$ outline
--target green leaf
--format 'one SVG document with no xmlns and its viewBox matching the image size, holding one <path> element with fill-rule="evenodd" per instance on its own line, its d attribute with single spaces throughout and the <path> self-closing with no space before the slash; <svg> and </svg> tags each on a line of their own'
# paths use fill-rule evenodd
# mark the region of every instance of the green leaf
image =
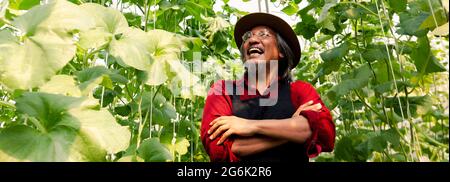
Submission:
<svg viewBox="0 0 450 182">
<path fill-rule="evenodd" d="M 0 54 L 0 72 L 3 73 L 0 79 L 9 89 L 28 89 L 36 87 L 42 84 L 74 57 L 76 48 L 73 41 L 73 37 L 68 33 L 78 30 L 86 30 L 94 25 L 94 21 L 89 17 L 87 13 L 75 5 L 66 1 L 59 1 L 52 1 L 51 3 L 31 8 L 28 12 L 16 18 L 12 23 L 23 35 L 20 39 L 15 37 L 13 33 L 6 30 L 0 31 L 0 46 L 3 50 Z"/>
<path fill-rule="evenodd" d="M 0 134 L 0 161 L 32 161 L 36 162 L 41 161 L 41 162 L 60 161 L 70 161 L 69 151 L 71 145 L 74 141 L 76 136 L 76 129 L 65 127 L 59 127 L 47 133 L 41 133 L 30 127 L 22 125 L 17 125 L 3 130 Z"/>
<path fill-rule="evenodd" d="M 408 108 L 412 117 L 416 117 L 420 115 L 424 115 L 433 109 L 431 108 L 432 104 L 432 101 L 430 96 L 426 95 L 424 96 L 410 96 L 407 98 L 404 96 L 399 97 L 400 99 L 401 105 L 401 109 L 399 103 L 398 98 L 396 98 L 390 97 L 386 99 L 385 106 L 389 108 L 392 107 L 397 115 L 401 115 L 401 110 L 402 108 L 403 114 L 406 118 L 408 112 Z M 409 107 L 407 107 L 407 101 L 409 106 Z"/>
<path fill-rule="evenodd" d="M 369 79 L 372 77 L 372 73 L 370 71 L 369 66 L 366 64 L 356 69 L 352 72 L 342 76 L 342 81 L 338 84 L 332 87 L 330 91 L 326 94 L 329 99 L 333 101 L 344 95 L 348 94 L 351 91 L 355 89 L 359 89 L 365 87 L 368 83 Z"/>
<path fill-rule="evenodd" d="M 337 47 L 333 48 L 334 49 L 327 50 L 321 53 L 320 55 L 323 61 L 324 60 L 326 62 L 334 61 L 340 59 L 342 59 L 348 52 L 350 47 L 349 43 L 345 42 L 346 43 L 343 43 Z"/>
<path fill-rule="evenodd" d="M 85 31 L 80 32 L 80 38 L 79 45 L 85 50 L 93 48 L 94 49 L 98 48 L 110 42 L 116 34 L 117 35 L 122 34 L 129 31 L 128 28 L 128 24 L 126 18 L 119 11 L 109 8 L 93 3 L 84 3 L 79 7 L 89 13 L 95 21 L 95 27 Z"/>
<path fill-rule="evenodd" d="M 88 13 L 74 4 L 63 0 L 55 0 L 57 1 L 52 1 L 48 4 L 33 7 L 26 13 L 18 17 L 12 22 L 13 26 L 21 30 L 26 36 L 30 36 L 34 35 L 40 31 L 45 31 L 43 32 L 51 31 L 56 33 L 62 36 L 68 36 L 67 32 L 71 32 L 75 30 L 86 30 L 94 26 L 94 20 L 90 17 Z"/>
<path fill-rule="evenodd" d="M 93 17 L 93 19 L 95 22 L 95 27 L 100 28 L 106 32 L 110 33 L 114 35 L 127 31 L 128 25 L 127 21 L 123 14 L 119 11 L 114 9 L 105 7 L 101 5 L 94 3 L 84 3 L 79 7 L 89 13 L 89 15 Z"/>
<path fill-rule="evenodd" d="M 142 158 L 147 162 L 165 162 L 173 160 L 171 155 L 169 151 L 164 145 L 160 143 L 158 138 L 149 138 L 151 139 L 147 139 L 143 140 L 143 141 L 139 147 L 138 152 L 138 156 Z"/>
<path fill-rule="evenodd" d="M 394 11 L 395 12 L 397 13 L 405 11 L 407 6 L 407 0 L 388 0 L 389 5 Z"/>
<path fill-rule="evenodd" d="M 95 147 L 102 150 L 106 153 L 113 154 L 126 149 L 128 146 L 131 135 L 128 127 L 119 125 L 116 121 L 114 117 L 105 109 L 98 110 L 93 110 L 80 108 L 76 108 L 69 111 L 70 115 L 80 122 L 80 126 L 79 137 L 84 141 L 89 143 Z"/>
<path fill-rule="evenodd" d="M 119 38 L 114 38 L 111 42 L 109 47 L 109 51 L 116 59 L 119 64 L 125 67 L 130 66 L 137 69 L 142 70 L 148 70 L 151 65 L 152 57 L 149 53 L 147 47 L 154 43 L 149 40 L 147 34 L 143 31 L 139 29 L 135 28 L 126 28 Z"/>
<path fill-rule="evenodd" d="M 365 10 L 359 7 L 355 8 L 350 8 L 345 11 L 343 15 L 348 18 L 351 19 L 358 19 L 365 15 Z"/>
<path fill-rule="evenodd" d="M 93 28 L 95 29 L 91 29 L 84 31 L 80 32 L 80 38 L 78 42 L 79 47 L 83 49 L 83 50 L 96 49 L 106 45 L 107 44 L 112 40 L 113 35 L 105 32 L 105 31 L 100 28 Z"/>
<path fill-rule="evenodd" d="M 316 25 L 317 24 L 316 21 L 313 16 L 312 16 L 308 14 L 302 14 L 301 17 L 302 21 L 296 24 L 295 29 L 294 29 L 297 35 L 304 35 L 302 36 L 306 39 L 311 39 L 319 29 Z"/>
<path fill-rule="evenodd" d="M 220 31 L 215 33 L 214 33 L 211 40 L 212 48 L 213 49 L 218 53 L 222 53 L 227 50 L 228 45 L 228 41 L 227 37 L 228 32 L 224 31 Z"/>
<path fill-rule="evenodd" d="M 189 141 L 185 138 L 177 138 L 174 145 L 170 143 L 168 144 L 163 144 L 169 149 L 170 153 L 172 153 L 173 155 L 173 153 L 181 155 L 181 156 L 186 154 L 190 145 Z"/>
<path fill-rule="evenodd" d="M 398 62 L 393 60 L 390 62 L 386 60 L 382 60 L 384 61 L 377 61 L 371 64 L 374 72 L 375 72 L 376 78 L 374 79 L 375 83 L 374 84 L 376 85 L 395 80 L 392 74 L 393 71 L 396 80 L 402 77 L 402 75 L 401 71 L 400 73 L 400 66 Z M 391 64 L 392 66 L 392 71 L 391 68 Z M 405 73 L 403 73 L 404 74 L 403 76 L 405 76 Z"/>
<path fill-rule="evenodd" d="M 429 13 L 421 13 L 417 15 L 412 15 L 408 13 L 403 12 L 399 14 L 400 19 L 400 23 L 397 25 L 400 27 L 397 31 L 397 33 L 405 35 L 418 36 L 424 36 L 429 31 L 426 29 L 420 29 L 420 27 L 425 20 L 429 17 Z"/>
<path fill-rule="evenodd" d="M 112 85 L 108 84 L 106 84 L 106 80 L 110 80 L 114 82 L 125 84 L 129 82 L 128 81 L 127 79 L 121 75 L 110 70 L 105 67 L 101 66 L 97 66 L 89 68 L 80 71 L 76 73 L 78 81 L 80 82 L 79 88 L 85 93 L 92 91 L 98 84 L 101 84 L 106 87 L 110 89 L 112 89 Z"/>
<path fill-rule="evenodd" d="M 396 90 L 395 88 L 394 81 L 392 80 L 377 85 L 373 88 L 375 92 L 379 93 L 380 94 Z M 412 86 L 409 82 L 401 81 L 397 80 L 396 82 L 398 90 L 404 90 L 405 87 L 409 87 Z"/>
<path fill-rule="evenodd" d="M 133 27 L 139 28 L 141 27 L 142 19 L 141 21 L 141 16 L 137 15 L 133 13 L 124 13 L 124 15 L 127 21 L 130 26 L 135 26 Z"/>
<path fill-rule="evenodd" d="M 418 72 L 422 75 L 435 72 L 441 72 L 446 71 L 446 69 L 437 59 L 433 54 L 431 51 L 430 47 L 430 43 L 427 37 L 420 37 L 418 40 L 419 46 L 413 50 L 411 54 L 411 59 L 413 59 L 415 65 Z"/>
<path fill-rule="evenodd" d="M 46 83 L 39 88 L 40 92 L 59 94 L 67 96 L 79 97 L 82 95 L 81 94 L 80 90 L 76 84 L 76 82 L 72 76 L 64 75 L 56 75 L 51 78 L 49 82 Z"/>
<path fill-rule="evenodd" d="M 388 51 L 386 49 L 386 45 L 382 45 L 384 44 L 380 45 L 371 45 L 367 46 L 367 48 L 362 54 L 363 58 L 368 61 L 372 62 L 376 60 L 390 60 L 390 58 L 393 59 L 392 52 L 391 53 L 392 46 L 388 45 L 387 47 Z M 389 57 L 390 56 L 392 57 Z"/>
<path fill-rule="evenodd" d="M 24 93 L 21 97 L 16 99 L 16 107 L 18 112 L 32 117 L 36 117 L 40 122 L 43 127 L 47 130 L 51 130 L 52 128 L 61 124 L 65 125 L 68 123 L 62 122 L 63 118 L 67 117 L 67 111 L 78 106 L 82 100 L 78 98 L 65 96 L 61 95 L 44 93 L 36 93 L 30 92 L 28 93 Z M 73 123 L 69 125 L 77 129 L 77 123 Z"/>
<path fill-rule="evenodd" d="M 445 10 L 442 7 L 441 9 L 435 10 L 434 9 L 434 14 L 430 14 L 422 23 L 419 28 L 420 29 L 424 29 L 428 28 L 433 29 L 438 27 L 448 22 L 448 21 Z"/>
<path fill-rule="evenodd" d="M 173 82 L 180 83 L 182 87 L 189 87 L 193 86 L 195 82 L 199 80 L 198 78 L 191 73 L 181 64 L 179 56 L 181 55 L 181 52 L 187 50 L 187 44 L 191 39 L 169 32 L 163 30 L 159 30 L 155 29 L 157 30 L 152 30 L 147 33 L 149 37 L 151 44 L 148 45 L 148 50 L 152 56 L 153 60 L 148 70 L 148 79 L 146 84 L 151 85 L 159 85 L 165 82 L 169 79 Z"/>
<path fill-rule="evenodd" d="M 156 95 L 153 101 L 152 102 L 153 95 L 148 92 L 144 92 L 142 96 L 142 100 L 141 107 L 142 111 L 147 111 L 152 113 L 152 119 L 153 123 L 163 125 L 161 126 L 166 126 L 170 124 L 171 120 L 176 118 L 177 114 L 174 106 L 169 102 L 168 102 L 164 96 L 160 94 L 156 94 Z M 154 110 L 150 111 L 150 110 L 151 107 Z"/>
<path fill-rule="evenodd" d="M 104 161 L 107 153 L 116 153 L 125 149 L 129 145 L 130 133 L 127 127 L 123 127 L 117 124 L 113 116 L 106 110 L 92 110 L 84 107 L 80 103 L 85 99 L 53 94 L 41 93 L 26 93 L 16 100 L 16 106 L 18 112 L 29 117 L 29 122 L 33 124 L 35 128 L 19 124 L 11 127 L 6 128 L 0 132 L 0 161 Z"/>
<path fill-rule="evenodd" d="M 334 152 L 336 159 L 341 160 L 353 162 L 364 162 L 369 158 L 370 152 L 368 149 L 367 143 L 364 142 L 367 141 L 367 135 L 364 133 L 360 132 L 358 133 L 352 133 L 344 136 L 339 140 L 337 141 L 336 146 Z"/>
<path fill-rule="evenodd" d="M 290 16 L 294 15 L 295 14 L 296 14 L 299 9 L 298 6 L 295 2 L 291 2 L 287 5 L 289 6 L 284 7 L 281 11 L 285 13 Z"/>
<path fill-rule="evenodd" d="M 202 12 L 204 12 L 204 7 L 200 6 L 199 4 L 188 1 L 185 1 L 183 5 L 184 9 L 185 7 L 187 11 L 188 12 L 196 18 L 196 20 L 202 21 L 203 20 L 201 14 L 202 16 Z"/>
<path fill-rule="evenodd" d="M 13 9 L 23 10 L 27 10 L 34 6 L 38 5 L 40 4 L 40 0 L 10 0 L 10 5 L 9 7 Z"/>
<path fill-rule="evenodd" d="M 11 89 L 27 89 L 36 87 L 42 84 L 70 61 L 75 54 L 76 48 L 71 40 L 67 38 L 61 37 L 51 32 L 41 32 L 30 37 L 25 38 L 24 42 L 19 42 L 8 30 L 0 31 L 0 47 L 2 50 L 0 53 L 0 70 L 3 74 L 0 75 L 0 81 Z"/>
<path fill-rule="evenodd" d="M 335 0 L 327 0 L 326 3 L 322 9 L 322 10 L 318 19 L 317 23 L 321 25 L 322 25 L 322 27 L 334 32 L 336 29 L 333 24 L 333 22 L 336 18 L 332 9 L 333 7 L 337 5 L 337 1 Z"/>
</svg>

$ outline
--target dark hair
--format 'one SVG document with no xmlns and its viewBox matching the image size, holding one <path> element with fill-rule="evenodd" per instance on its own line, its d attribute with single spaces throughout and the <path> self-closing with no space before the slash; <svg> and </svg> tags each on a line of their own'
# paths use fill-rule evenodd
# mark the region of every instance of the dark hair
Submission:
<svg viewBox="0 0 450 182">
<path fill-rule="evenodd" d="M 288 80 L 292 80 L 290 72 L 293 66 L 294 56 L 294 54 L 292 50 L 283 38 L 277 33 L 276 35 L 277 43 L 277 47 L 280 53 L 284 55 L 284 57 L 279 60 L 278 71 L 278 75 L 282 78 L 287 78 Z M 244 46 L 244 42 L 243 42 L 240 47 L 241 59 L 243 62 L 245 58 Z"/>
</svg>

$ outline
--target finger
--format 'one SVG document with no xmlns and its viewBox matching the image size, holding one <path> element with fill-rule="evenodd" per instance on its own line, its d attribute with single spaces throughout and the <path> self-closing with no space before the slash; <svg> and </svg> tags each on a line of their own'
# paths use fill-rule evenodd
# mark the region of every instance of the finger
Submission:
<svg viewBox="0 0 450 182">
<path fill-rule="evenodd" d="M 229 129 L 229 125 L 223 125 L 221 126 L 215 131 L 214 132 L 210 137 L 211 141 L 212 140 L 214 139 L 222 133 Z"/>
<path fill-rule="evenodd" d="M 210 125 L 213 125 L 218 121 L 223 119 L 223 116 L 221 116 L 215 119 L 211 122 L 210 121 Z"/>
<path fill-rule="evenodd" d="M 299 115 L 301 111 L 306 110 L 304 108 L 309 106 L 314 102 L 311 100 L 309 101 L 304 104 L 300 106 L 299 106 L 295 113 L 292 115 L 295 116 Z"/>
<path fill-rule="evenodd" d="M 322 106 L 320 103 L 316 103 L 318 104 L 315 104 L 311 106 L 306 107 L 302 110 L 306 111 L 308 110 L 312 111 L 316 111 L 316 112 L 321 110 Z"/>
<path fill-rule="evenodd" d="M 221 145 L 231 134 L 233 134 L 232 130 L 227 130 L 222 136 L 218 142 L 217 145 Z"/>
<path fill-rule="evenodd" d="M 220 121 L 216 121 L 214 125 L 213 124 L 209 130 L 208 129 L 208 134 L 209 134 L 213 133 L 216 129 L 225 123 L 223 120 L 218 120 Z"/>
</svg>

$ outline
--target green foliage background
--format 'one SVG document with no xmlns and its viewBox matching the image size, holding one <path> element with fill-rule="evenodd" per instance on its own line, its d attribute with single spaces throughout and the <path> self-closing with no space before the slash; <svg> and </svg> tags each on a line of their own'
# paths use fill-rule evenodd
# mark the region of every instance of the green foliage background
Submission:
<svg viewBox="0 0 450 182">
<path fill-rule="evenodd" d="M 242 73 L 243 67 L 233 37 L 233 25 L 231 21 L 248 13 L 229 6 L 226 0 L 220 11 L 213 11 L 215 0 L 69 0 L 42 1 L 38 0 L 1 0 L 0 8 L 0 161 L 209 161 L 199 138 L 199 130 L 206 93 L 212 82 L 219 79 L 233 79 L 233 73 Z M 294 78 L 308 81 L 315 86 L 332 112 L 337 133 L 335 150 L 331 153 L 323 153 L 312 161 L 449 161 L 448 80 L 448 1 L 432 0 L 309 0 L 280 1 L 272 0 L 268 2 L 283 7 L 281 11 L 295 19 L 294 29 L 302 42 L 302 61 L 293 71 Z M 196 72 L 195 61 L 199 61 L 205 72 Z"/>
</svg>

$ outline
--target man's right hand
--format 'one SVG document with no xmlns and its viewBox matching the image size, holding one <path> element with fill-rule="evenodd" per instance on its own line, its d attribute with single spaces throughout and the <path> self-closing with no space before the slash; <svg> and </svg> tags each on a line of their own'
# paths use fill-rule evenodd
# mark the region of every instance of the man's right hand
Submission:
<svg viewBox="0 0 450 182">
<path fill-rule="evenodd" d="M 293 113 L 292 117 L 296 117 L 299 116 L 302 111 L 306 111 L 308 110 L 318 112 L 322 109 L 322 105 L 319 103 L 313 104 L 313 101 L 311 100 L 304 104 L 298 107 L 298 108 L 294 114 Z"/>
</svg>

